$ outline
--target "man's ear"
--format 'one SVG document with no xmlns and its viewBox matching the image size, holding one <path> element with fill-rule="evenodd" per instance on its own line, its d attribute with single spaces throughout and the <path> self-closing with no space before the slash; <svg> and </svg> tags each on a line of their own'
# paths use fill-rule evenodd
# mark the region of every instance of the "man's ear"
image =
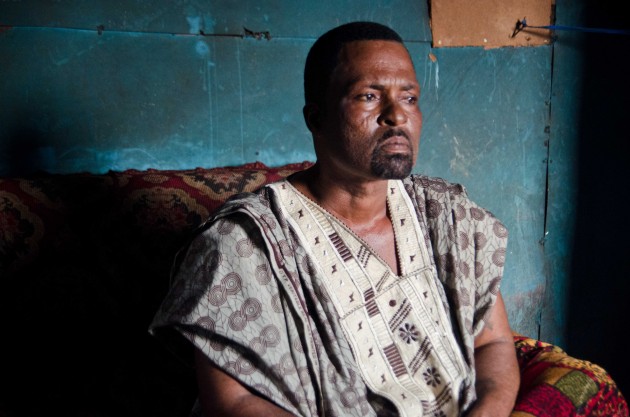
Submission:
<svg viewBox="0 0 630 417">
<path fill-rule="evenodd" d="M 317 133 L 321 125 L 321 113 L 320 109 L 318 105 L 314 103 L 307 103 L 303 108 L 303 114 L 306 124 L 308 128 L 313 134 Z"/>
</svg>

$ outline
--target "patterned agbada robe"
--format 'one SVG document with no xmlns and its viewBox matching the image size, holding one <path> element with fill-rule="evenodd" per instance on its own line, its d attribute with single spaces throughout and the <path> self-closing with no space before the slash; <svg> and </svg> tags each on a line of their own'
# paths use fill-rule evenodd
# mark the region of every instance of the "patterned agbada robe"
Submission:
<svg viewBox="0 0 630 417">
<path fill-rule="evenodd" d="M 264 397 L 298 416 L 457 416 L 475 400 L 474 381 L 474 341 L 496 299 L 503 270 L 507 230 L 493 215 L 469 201 L 463 188 L 436 178 L 413 176 L 401 181 L 389 181 L 388 210 L 393 223 L 401 274 L 396 276 L 371 248 L 341 222 L 299 193 L 286 181 L 267 186 L 254 194 L 242 194 L 232 199 L 204 225 L 181 256 L 175 271 L 173 285 L 150 329 L 159 336 L 164 329 L 176 330 L 209 357 L 213 363 Z"/>
</svg>

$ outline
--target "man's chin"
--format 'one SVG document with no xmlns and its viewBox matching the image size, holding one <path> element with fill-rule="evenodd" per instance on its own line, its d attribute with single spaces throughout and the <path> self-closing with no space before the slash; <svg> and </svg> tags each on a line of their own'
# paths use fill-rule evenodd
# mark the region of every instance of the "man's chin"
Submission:
<svg viewBox="0 0 630 417">
<path fill-rule="evenodd" d="M 414 164 L 410 155 L 392 155 L 387 157 L 375 158 L 372 160 L 371 167 L 372 173 L 379 178 L 388 179 L 403 179 L 410 175 L 412 169 Z"/>
</svg>

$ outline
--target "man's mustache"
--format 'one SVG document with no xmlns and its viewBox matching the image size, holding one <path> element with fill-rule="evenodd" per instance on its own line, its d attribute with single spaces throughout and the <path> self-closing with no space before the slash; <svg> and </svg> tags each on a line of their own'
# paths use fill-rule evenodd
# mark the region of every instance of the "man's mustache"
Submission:
<svg viewBox="0 0 630 417">
<path fill-rule="evenodd" d="M 400 136 L 406 138 L 410 143 L 410 138 L 406 132 L 400 129 L 391 129 L 389 130 L 388 130 L 381 136 L 377 142 L 378 145 L 382 144 L 383 142 L 392 137 L 396 136 Z"/>
</svg>

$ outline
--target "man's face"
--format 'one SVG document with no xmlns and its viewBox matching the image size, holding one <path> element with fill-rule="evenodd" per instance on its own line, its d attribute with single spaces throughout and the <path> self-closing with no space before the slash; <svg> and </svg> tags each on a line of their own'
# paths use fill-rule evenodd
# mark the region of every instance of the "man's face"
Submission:
<svg viewBox="0 0 630 417">
<path fill-rule="evenodd" d="M 417 157 L 422 118 L 418 103 L 420 91 L 413 66 L 407 51 L 402 44 L 390 41 L 357 41 L 346 44 L 340 52 L 338 65 L 333 72 L 326 96 L 325 106 L 320 115 L 320 124 L 315 133 L 318 149 L 318 158 L 327 160 L 328 166 L 341 174 L 370 179 L 400 179 L 409 175 Z"/>
</svg>

